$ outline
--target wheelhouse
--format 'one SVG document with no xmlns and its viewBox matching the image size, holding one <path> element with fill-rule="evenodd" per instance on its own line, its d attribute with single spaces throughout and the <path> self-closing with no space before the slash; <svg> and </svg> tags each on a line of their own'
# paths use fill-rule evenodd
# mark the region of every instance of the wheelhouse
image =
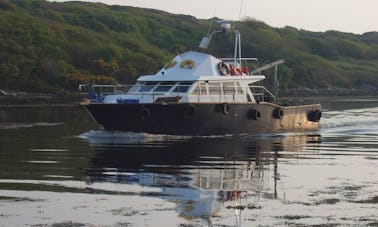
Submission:
<svg viewBox="0 0 378 227">
<path fill-rule="evenodd" d="M 248 102 L 252 103 L 265 100 L 265 96 L 274 96 L 262 86 L 254 86 L 253 83 L 248 84 L 248 81 L 225 80 L 200 80 L 196 81 L 145 81 L 139 82 L 132 86 L 127 87 L 121 86 L 113 88 L 119 91 L 112 94 L 105 95 L 104 103 L 170 103 L 204 103 L 213 102 L 217 103 L 230 102 Z"/>
</svg>

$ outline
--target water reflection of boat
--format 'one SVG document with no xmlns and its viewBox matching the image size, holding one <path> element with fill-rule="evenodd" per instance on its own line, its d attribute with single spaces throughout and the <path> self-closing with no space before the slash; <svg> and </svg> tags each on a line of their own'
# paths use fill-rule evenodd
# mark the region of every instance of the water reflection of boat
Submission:
<svg viewBox="0 0 378 227">
<path fill-rule="evenodd" d="M 243 202 L 253 195 L 275 198 L 277 195 L 275 182 L 279 179 L 277 160 L 280 155 L 279 151 L 295 151 L 306 150 L 309 141 L 312 144 L 319 139 L 318 136 L 300 136 L 292 135 L 261 138 L 234 137 L 226 138 L 196 138 L 178 141 L 163 141 L 144 143 L 121 144 L 115 145 L 111 140 L 107 143 L 96 143 L 94 147 L 100 152 L 92 159 L 92 166 L 88 171 L 89 178 L 95 182 L 109 182 L 131 184 L 161 188 L 161 193 L 148 193 L 142 195 L 158 197 L 168 201 L 176 202 L 179 215 L 183 218 L 192 220 L 198 218 L 207 223 L 211 222 L 211 218 L 217 216 L 224 207 L 235 212 L 237 223 L 241 222 L 241 213 L 243 209 L 254 206 Z M 289 157 L 290 153 L 284 152 L 284 156 Z"/>
</svg>

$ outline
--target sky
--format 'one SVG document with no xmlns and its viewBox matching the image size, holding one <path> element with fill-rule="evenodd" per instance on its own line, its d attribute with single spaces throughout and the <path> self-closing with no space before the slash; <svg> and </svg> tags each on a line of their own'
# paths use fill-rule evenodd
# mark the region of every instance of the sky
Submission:
<svg viewBox="0 0 378 227">
<path fill-rule="evenodd" d="M 311 31 L 321 31 L 334 30 L 359 34 L 372 31 L 378 31 L 378 0 L 277 0 L 175 0 L 80 0 L 88 2 L 100 2 L 112 5 L 123 5 L 157 9 L 176 14 L 182 14 L 191 15 L 201 19 L 207 19 L 215 16 L 224 19 L 237 20 L 249 17 L 262 21 L 273 27 L 281 27 L 290 26 Z M 61 2 L 67 0 L 54 0 Z"/>
</svg>

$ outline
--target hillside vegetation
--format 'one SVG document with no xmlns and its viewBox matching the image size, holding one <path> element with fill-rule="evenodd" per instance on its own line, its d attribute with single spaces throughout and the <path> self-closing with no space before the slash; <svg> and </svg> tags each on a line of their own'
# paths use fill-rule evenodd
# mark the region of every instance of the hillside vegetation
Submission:
<svg viewBox="0 0 378 227">
<path fill-rule="evenodd" d="M 78 83 L 125 83 L 134 81 L 139 75 L 154 73 L 174 56 L 177 51 L 181 52 L 196 46 L 208 30 L 211 20 L 199 20 L 190 16 L 169 14 L 161 11 L 121 6 L 112 6 L 96 3 L 70 2 L 59 3 L 40 0 L 0 0 L 0 89 L 47 92 L 77 89 Z M 238 25 L 242 35 L 243 56 L 259 57 L 261 65 L 284 57 L 286 64 L 280 66 L 279 79 L 281 88 L 302 88 L 321 89 L 349 88 L 378 89 L 378 32 L 372 32 L 361 35 L 331 31 L 323 33 L 300 30 L 291 27 L 273 28 L 262 22 L 251 19 L 246 19 Z M 231 38 L 227 37 L 228 42 L 225 46 L 219 37 L 210 47 L 210 52 L 217 56 L 223 56 L 231 54 L 232 43 Z"/>
</svg>

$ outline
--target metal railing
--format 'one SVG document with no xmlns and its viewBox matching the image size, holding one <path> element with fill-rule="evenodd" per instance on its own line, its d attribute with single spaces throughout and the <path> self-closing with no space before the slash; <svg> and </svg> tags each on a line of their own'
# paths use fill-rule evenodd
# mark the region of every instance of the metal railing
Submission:
<svg viewBox="0 0 378 227">
<path fill-rule="evenodd" d="M 126 93 L 134 86 L 132 85 L 94 85 L 84 84 L 80 84 L 79 87 L 80 92 L 83 94 L 96 93 L 100 93 L 104 95 L 109 94 L 119 94 Z"/>
<path fill-rule="evenodd" d="M 271 92 L 266 88 L 262 86 L 249 86 L 250 89 L 256 100 L 256 101 L 260 101 L 265 102 L 263 101 L 272 102 L 276 102 L 276 98 L 273 94 L 272 92 Z"/>
<path fill-rule="evenodd" d="M 135 99 L 146 100 L 150 102 L 156 102 L 156 100 L 164 100 L 164 98 L 170 98 L 177 97 L 177 101 L 184 97 L 189 101 L 204 102 L 245 102 L 249 100 L 247 90 L 249 89 L 257 102 L 262 101 L 276 102 L 276 97 L 269 90 L 262 86 L 249 86 L 243 90 L 242 87 L 233 87 L 233 92 L 231 87 L 222 87 L 221 85 L 213 86 L 209 85 L 200 87 L 198 84 L 196 88 L 190 88 L 194 85 L 161 85 L 157 84 L 151 85 L 84 85 L 79 85 L 80 91 L 87 96 L 92 95 L 92 100 L 98 100 L 99 96 L 103 97 L 110 94 L 122 96 L 123 95 L 132 95 Z M 159 86 L 160 90 L 156 90 Z"/>
</svg>

